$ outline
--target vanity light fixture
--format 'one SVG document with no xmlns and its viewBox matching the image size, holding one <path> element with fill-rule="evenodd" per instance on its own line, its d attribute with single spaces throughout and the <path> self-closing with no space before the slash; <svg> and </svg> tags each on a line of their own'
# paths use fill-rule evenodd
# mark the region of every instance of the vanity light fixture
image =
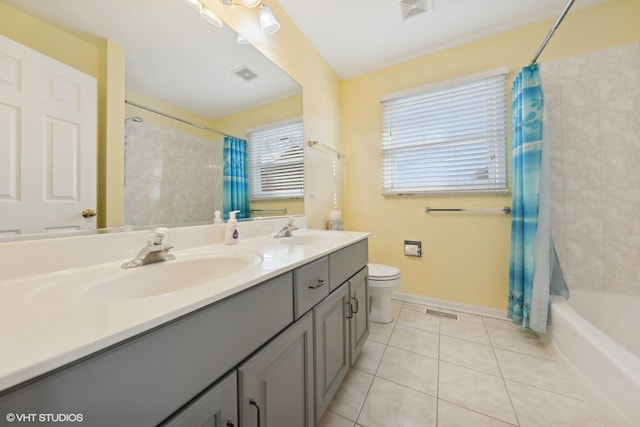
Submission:
<svg viewBox="0 0 640 427">
<path fill-rule="evenodd" d="M 258 8 L 258 13 L 261 31 L 265 34 L 274 34 L 280 27 L 280 23 L 278 22 L 270 8 L 262 3 L 263 0 L 220 0 L 225 6 L 240 5 L 250 8 Z M 187 1 L 191 0 L 184 0 Z"/>
<path fill-rule="evenodd" d="M 208 22 L 218 27 L 222 27 L 223 23 L 221 19 L 213 12 L 209 9 L 204 6 L 199 0 L 185 0 L 185 2 L 198 11 L 202 18 Z"/>
<path fill-rule="evenodd" d="M 272 34 L 276 32 L 280 27 L 279 23 L 274 16 L 270 8 L 265 5 L 261 5 L 258 11 L 260 20 L 261 30 L 264 34 Z"/>
</svg>

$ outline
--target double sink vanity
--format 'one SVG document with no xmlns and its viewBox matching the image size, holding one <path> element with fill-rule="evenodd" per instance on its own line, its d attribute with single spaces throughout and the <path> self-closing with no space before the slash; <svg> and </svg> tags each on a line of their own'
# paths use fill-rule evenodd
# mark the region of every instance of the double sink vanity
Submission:
<svg viewBox="0 0 640 427">
<path fill-rule="evenodd" d="M 172 229 L 175 259 L 131 268 L 120 267 L 144 242 L 147 233 L 137 232 L 0 244 L 0 256 L 12 254 L 19 265 L 9 268 L 0 279 L 0 419 L 4 422 L 6 414 L 61 414 L 83 420 L 72 424 L 99 426 L 242 426 L 315 427 L 359 353 L 368 334 L 367 249 L 368 233 L 298 230 L 291 237 L 273 238 L 283 219 L 242 223 L 240 244 L 231 246 L 222 245 L 223 226 L 217 225 Z M 48 254 L 61 260 L 43 260 L 44 266 L 30 269 L 22 254 L 32 253 L 34 262 Z"/>
</svg>

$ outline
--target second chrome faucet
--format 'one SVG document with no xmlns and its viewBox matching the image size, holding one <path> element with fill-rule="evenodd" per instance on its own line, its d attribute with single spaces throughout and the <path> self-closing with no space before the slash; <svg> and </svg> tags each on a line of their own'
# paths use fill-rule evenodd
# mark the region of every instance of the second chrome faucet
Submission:
<svg viewBox="0 0 640 427">
<path fill-rule="evenodd" d="M 167 261 L 175 258 L 176 257 L 168 252 L 174 247 L 168 240 L 169 229 L 165 228 L 155 228 L 151 230 L 151 238 L 143 249 L 141 249 L 135 258 L 122 264 L 121 268 L 132 268 L 152 263 Z"/>
<path fill-rule="evenodd" d="M 276 238 L 289 237 L 293 236 L 293 231 L 298 229 L 293 218 L 290 217 L 287 222 L 285 226 L 277 232 L 274 236 Z"/>
</svg>

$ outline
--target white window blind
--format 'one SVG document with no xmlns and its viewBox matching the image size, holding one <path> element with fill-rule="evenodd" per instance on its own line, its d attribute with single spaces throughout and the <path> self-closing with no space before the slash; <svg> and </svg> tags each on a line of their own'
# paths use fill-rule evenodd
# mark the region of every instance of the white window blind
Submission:
<svg viewBox="0 0 640 427">
<path fill-rule="evenodd" d="M 301 198 L 304 194 L 303 141 L 303 132 L 302 121 L 293 123 L 282 124 L 267 128 L 248 132 L 249 145 L 248 149 L 249 155 L 250 195 L 253 199 Z"/>
<path fill-rule="evenodd" d="M 497 74 L 473 78 L 467 81 L 441 85 L 415 93 L 383 99 L 382 106 L 383 134 L 382 138 L 383 160 L 382 165 L 383 193 L 389 195 L 438 192 L 507 192 L 506 133 L 506 97 L 505 88 L 506 70 Z"/>
</svg>

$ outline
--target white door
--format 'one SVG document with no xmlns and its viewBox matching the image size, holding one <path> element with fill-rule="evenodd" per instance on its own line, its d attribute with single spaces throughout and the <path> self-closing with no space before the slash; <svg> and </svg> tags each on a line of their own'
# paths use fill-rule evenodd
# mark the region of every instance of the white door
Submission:
<svg viewBox="0 0 640 427">
<path fill-rule="evenodd" d="M 97 91 L 96 79 L 0 35 L 0 235 L 54 232 L 96 228 L 96 216 L 82 217 L 83 210 L 96 211 Z"/>
</svg>

